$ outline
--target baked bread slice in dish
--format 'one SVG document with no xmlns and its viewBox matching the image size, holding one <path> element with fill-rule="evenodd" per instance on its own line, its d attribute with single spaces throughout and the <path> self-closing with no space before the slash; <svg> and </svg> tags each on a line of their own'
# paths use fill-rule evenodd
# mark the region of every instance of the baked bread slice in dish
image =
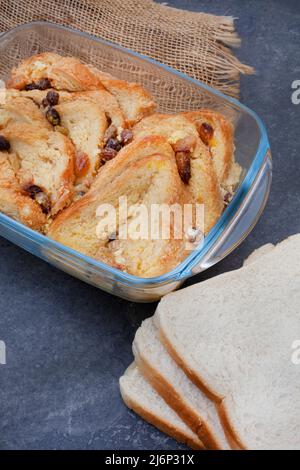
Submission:
<svg viewBox="0 0 300 470">
<path fill-rule="evenodd" d="M 79 59 L 72 57 L 64 57 L 58 54 L 50 52 L 45 52 L 30 57 L 24 60 L 14 68 L 12 69 L 10 78 L 7 83 L 7 88 L 14 88 L 19 90 L 28 89 L 42 89 L 53 88 L 58 90 L 75 91 L 93 90 L 103 88 L 101 82 L 93 71 L 86 65 L 82 63 Z"/>
<path fill-rule="evenodd" d="M 1 133 L 9 143 L 12 151 L 16 154 L 18 161 L 19 168 L 17 171 L 17 176 L 23 191 L 29 195 L 39 203 L 45 213 L 52 216 L 56 214 L 70 203 L 73 195 L 74 167 L 75 150 L 71 141 L 65 136 L 58 132 L 44 128 L 20 123 L 8 125 Z"/>
<path fill-rule="evenodd" d="M 194 123 L 201 139 L 211 152 L 216 173 L 221 187 L 227 199 L 232 196 L 234 191 L 240 180 L 241 168 L 234 160 L 234 137 L 233 128 L 230 122 L 226 119 L 218 112 L 205 109 L 194 111 L 182 113 Z"/>
<path fill-rule="evenodd" d="M 122 397 L 127 406 L 134 411 L 148 422 L 170 436 L 196 450 L 200 450 L 204 449 L 203 444 L 196 434 L 191 431 L 191 430 L 165 402 L 147 381 L 139 370 L 134 362 L 128 368 L 120 379 L 120 389 Z"/>
<path fill-rule="evenodd" d="M 19 92 L 14 90 L 6 90 L 5 99 L 3 103 L 0 103 L 0 130 L 11 124 L 22 123 L 40 128 L 52 129 L 50 122 L 46 119 L 45 115 L 33 101 Z"/>
<path fill-rule="evenodd" d="M 45 116 L 51 108 L 57 114 L 59 121 L 58 129 L 65 133 L 72 141 L 76 148 L 75 169 L 76 181 L 75 179 L 76 190 L 81 193 L 87 191 L 100 166 L 105 162 L 105 156 L 113 158 L 131 137 L 131 131 L 126 126 L 125 118 L 115 98 L 105 90 L 69 93 L 64 91 L 57 92 L 52 89 L 43 91 L 39 90 L 21 91 L 21 95 L 31 99 L 40 109 Z M 53 96 L 55 97 L 54 105 L 52 101 Z"/>
<path fill-rule="evenodd" d="M 58 241 L 65 243 L 70 247 L 127 272 L 142 277 L 154 277 L 171 270 L 185 257 L 186 239 L 172 237 L 176 230 L 171 221 L 170 228 L 170 238 L 166 239 L 161 237 L 153 238 L 148 233 L 138 239 L 130 236 L 130 230 L 134 228 L 134 224 L 137 218 L 134 213 L 136 205 L 143 205 L 146 211 L 146 215 L 142 214 L 143 222 L 148 223 L 152 204 L 166 204 L 171 207 L 174 203 L 183 205 L 187 197 L 187 191 L 179 176 L 172 148 L 162 139 L 162 146 L 156 145 L 156 154 L 152 145 L 147 151 L 148 139 L 142 157 L 137 158 L 135 154 L 136 143 L 130 144 L 119 153 L 117 157 L 102 168 L 88 193 L 58 216 L 49 229 L 48 235 Z M 117 226 L 107 228 L 99 234 L 97 211 L 98 207 L 109 204 L 118 211 L 121 196 L 126 196 L 128 209 L 123 220 L 123 215 L 118 217 Z M 122 235 L 127 224 L 127 239 Z M 132 158 L 130 159 L 130 146 L 132 150 Z"/>
<path fill-rule="evenodd" d="M 61 90 L 73 92 L 104 89 L 111 93 L 117 100 L 127 121 L 127 125 L 131 125 L 135 123 L 143 117 L 153 112 L 155 108 L 155 104 L 150 94 L 139 84 L 120 80 L 108 74 L 101 72 L 96 68 L 82 63 L 79 59 L 72 57 L 63 57 L 54 53 L 46 52 L 29 58 L 24 60 L 16 67 L 12 71 L 11 76 L 7 83 L 8 88 L 15 88 L 20 90 L 29 89 L 42 89 L 53 88 L 57 90 Z"/>
<path fill-rule="evenodd" d="M 96 75 L 104 86 L 117 100 L 127 120 L 127 125 L 131 126 L 142 119 L 142 118 L 151 114 L 155 111 L 156 105 L 150 94 L 139 84 L 118 79 L 109 74 L 96 70 Z"/>
<path fill-rule="evenodd" d="M 0 211 L 34 230 L 41 231 L 44 227 L 47 221 L 47 218 L 39 204 L 23 191 L 21 186 L 16 176 L 16 172 L 18 168 L 18 164 L 16 154 L 0 151 Z"/>
<path fill-rule="evenodd" d="M 209 151 L 207 147 L 200 138 L 195 125 L 185 116 L 181 114 L 168 115 L 164 114 L 154 114 L 140 121 L 133 129 L 134 137 L 159 136 L 163 136 L 173 148 L 179 171 L 184 182 L 192 194 L 193 202 L 204 205 L 204 225 L 205 233 L 208 233 L 220 216 L 224 207 L 224 203 L 221 194 L 220 187 Z"/>
</svg>

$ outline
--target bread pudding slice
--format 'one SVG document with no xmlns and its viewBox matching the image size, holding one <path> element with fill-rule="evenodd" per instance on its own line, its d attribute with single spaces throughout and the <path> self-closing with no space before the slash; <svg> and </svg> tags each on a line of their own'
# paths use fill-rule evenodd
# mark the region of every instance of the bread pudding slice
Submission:
<svg viewBox="0 0 300 470">
<path fill-rule="evenodd" d="M 105 90 L 101 90 L 69 93 L 64 91 L 58 92 L 52 90 L 32 90 L 18 92 L 24 97 L 29 98 L 40 108 L 41 112 L 47 115 L 48 110 L 51 109 L 56 113 L 59 120 L 58 130 L 66 133 L 75 146 L 76 150 L 75 169 L 76 179 L 75 183 L 79 192 L 83 192 L 87 191 L 93 178 L 96 174 L 100 166 L 104 163 L 103 154 L 113 158 L 121 147 L 125 145 L 124 134 L 130 132 L 126 127 L 125 119 L 116 99 L 109 93 Z"/>
<path fill-rule="evenodd" d="M 74 166 L 75 150 L 71 141 L 65 136 L 58 132 L 26 124 L 9 124 L 1 133 L 9 143 L 12 151 L 17 155 L 17 162 L 18 168 L 16 172 L 19 181 L 23 191 L 39 202 L 44 212 L 49 215 L 53 216 L 70 203 L 73 194 Z"/>
<path fill-rule="evenodd" d="M 51 88 L 73 92 L 104 89 L 111 93 L 117 100 L 127 121 L 127 125 L 131 125 L 137 122 L 143 117 L 151 113 L 155 108 L 155 104 L 150 94 L 139 84 L 120 80 L 108 74 L 101 72 L 97 68 L 82 63 L 79 59 L 72 57 L 63 57 L 54 53 L 47 52 L 36 55 L 24 60 L 16 67 L 12 71 L 11 76 L 7 83 L 8 88 L 15 88 L 21 90 L 27 90 L 38 89 L 43 90 Z"/>
<path fill-rule="evenodd" d="M 164 273 L 175 267 L 186 255 L 186 246 L 184 237 L 175 237 L 177 220 L 171 218 L 170 227 L 170 237 L 165 239 L 163 237 L 153 238 L 149 232 L 138 238 L 131 236 L 131 231 L 137 222 L 135 215 L 136 205 L 143 205 L 143 221 L 149 231 L 151 227 L 150 217 L 152 204 L 164 204 L 169 207 L 177 203 L 180 207 L 189 200 L 188 192 L 178 174 L 176 163 L 171 147 L 166 144 L 169 152 L 165 154 L 163 149 L 158 153 L 153 153 L 154 148 L 150 149 L 149 154 L 144 148 L 144 156 L 133 158 L 128 157 L 129 147 L 122 150 L 116 159 L 106 164 L 100 172 L 88 193 L 61 213 L 52 224 L 47 235 L 72 248 L 131 274 L 143 277 L 153 277 Z M 107 204 L 115 208 L 117 219 L 117 224 L 99 226 L 99 208 L 105 208 Z M 127 210 L 124 214 L 120 207 L 120 197 L 126 198 Z M 121 168 L 115 163 L 117 159 L 122 162 L 122 154 L 127 153 L 127 161 Z"/>
<path fill-rule="evenodd" d="M 181 114 L 168 115 L 166 114 L 154 114 L 141 120 L 133 129 L 134 138 L 149 136 L 163 136 L 172 146 L 174 150 L 178 168 L 181 178 L 189 189 L 193 198 L 193 203 L 204 204 L 205 233 L 208 233 L 220 216 L 224 207 L 219 184 L 215 171 L 209 150 L 200 138 L 195 125 L 185 116 Z"/>
<path fill-rule="evenodd" d="M 140 84 L 126 81 L 118 79 L 111 75 L 94 69 L 97 76 L 106 89 L 116 98 L 125 116 L 128 126 L 132 126 L 144 117 L 153 113 L 156 108 L 156 104 L 148 91 L 143 88 Z"/>
<path fill-rule="evenodd" d="M 45 115 L 33 101 L 19 92 L 14 90 L 6 90 L 5 99 L 3 103 L 0 103 L 0 129 L 1 129 L 12 123 L 22 123 L 48 129 L 53 128 L 46 118 Z"/>
<path fill-rule="evenodd" d="M 98 89 L 103 87 L 100 80 L 93 71 L 90 70 L 88 66 L 82 63 L 79 59 L 71 57 L 64 57 L 52 52 L 47 52 L 38 54 L 25 59 L 18 65 L 12 69 L 10 78 L 7 83 L 7 87 L 22 90 L 54 88 L 58 90 L 75 91 L 80 91 Z"/>
<path fill-rule="evenodd" d="M 241 167 L 234 161 L 234 134 L 232 124 L 219 113 L 217 112 L 205 109 L 183 113 L 183 114 L 195 124 L 201 139 L 211 152 L 216 173 L 220 184 L 225 194 L 229 192 L 232 195 L 240 179 Z"/>
<path fill-rule="evenodd" d="M 18 180 L 14 169 L 17 158 L 15 154 L 0 151 L 0 211 L 33 229 L 38 231 L 42 230 L 45 225 L 47 220 L 46 216 L 43 212 L 41 206 L 25 192 L 23 192 L 22 187 Z"/>
</svg>

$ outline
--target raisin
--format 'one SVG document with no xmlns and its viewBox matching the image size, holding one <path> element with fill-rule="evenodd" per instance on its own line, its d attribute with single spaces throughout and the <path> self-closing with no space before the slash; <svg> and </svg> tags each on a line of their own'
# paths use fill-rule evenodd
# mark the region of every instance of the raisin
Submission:
<svg viewBox="0 0 300 470">
<path fill-rule="evenodd" d="M 102 150 L 100 157 L 101 157 L 101 161 L 103 164 L 110 160 L 112 160 L 117 155 L 117 151 L 115 149 L 111 148 L 106 148 Z"/>
<path fill-rule="evenodd" d="M 4 136 L 0 135 L 0 151 L 9 151 L 10 149 L 10 144 L 9 142 Z"/>
<path fill-rule="evenodd" d="M 54 126 L 59 126 L 61 123 L 60 115 L 59 114 L 55 108 L 49 107 L 49 108 L 46 113 L 46 116 L 49 122 Z"/>
<path fill-rule="evenodd" d="M 124 129 L 121 134 L 121 142 L 125 145 L 130 142 L 133 138 L 133 132 L 129 129 Z"/>
<path fill-rule="evenodd" d="M 41 192 L 42 192 L 42 190 L 39 186 L 35 185 L 32 185 L 30 184 L 23 187 L 23 191 L 27 193 L 33 200 L 37 194 Z"/>
<path fill-rule="evenodd" d="M 122 149 L 122 145 L 117 139 L 113 138 L 111 138 L 107 141 L 106 146 L 106 148 L 110 148 L 116 150 L 117 152 Z"/>
<path fill-rule="evenodd" d="M 209 145 L 212 138 L 213 138 L 214 132 L 214 131 L 211 125 L 205 122 L 201 124 L 201 125 L 198 129 L 199 135 L 202 141 L 207 145 Z"/>
<path fill-rule="evenodd" d="M 46 96 L 42 101 L 42 103 L 43 107 L 54 106 L 58 104 L 59 100 L 59 94 L 56 92 L 52 90 L 48 92 Z"/>
<path fill-rule="evenodd" d="M 187 185 L 189 181 L 191 176 L 190 152 L 186 152 L 180 151 L 182 152 L 176 152 L 175 155 L 178 171 L 180 176 L 182 180 Z"/>
<path fill-rule="evenodd" d="M 43 78 L 35 82 L 33 82 L 26 85 L 24 89 L 27 91 L 33 90 L 36 89 L 41 90 L 45 90 L 49 88 L 51 88 L 51 83 L 49 79 L 47 78 Z"/>
<path fill-rule="evenodd" d="M 41 207 L 42 211 L 44 214 L 48 214 L 50 212 L 51 208 L 51 203 L 49 198 L 46 193 L 42 190 L 42 188 L 36 185 L 28 184 L 23 187 L 23 191 L 31 198 L 35 200 Z"/>
<path fill-rule="evenodd" d="M 29 84 L 24 87 L 24 90 L 29 91 L 37 89 L 36 83 L 34 82 L 33 82 Z"/>
</svg>

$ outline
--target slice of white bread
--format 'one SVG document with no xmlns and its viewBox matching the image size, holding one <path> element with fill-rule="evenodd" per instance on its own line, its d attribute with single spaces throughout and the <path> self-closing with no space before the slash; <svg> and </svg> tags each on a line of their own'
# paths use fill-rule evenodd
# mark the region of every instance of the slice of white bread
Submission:
<svg viewBox="0 0 300 470">
<path fill-rule="evenodd" d="M 273 249 L 276 247 L 273 244 L 269 243 L 267 244 L 266 244 L 253 251 L 244 261 L 243 266 L 246 266 L 251 263 L 256 261 L 256 260 L 260 259 L 260 257 L 268 253 Z"/>
<path fill-rule="evenodd" d="M 120 379 L 120 389 L 122 397 L 126 405 L 148 422 L 156 427 L 163 432 L 194 449 L 204 449 L 203 445 L 197 435 L 191 431 L 189 427 L 185 424 L 171 408 L 167 406 L 163 399 L 155 391 L 147 381 L 139 370 L 134 362 L 128 368 Z"/>
<path fill-rule="evenodd" d="M 155 325 L 152 318 L 144 321 L 142 325 L 137 331 L 133 345 L 133 350 L 136 362 L 139 368 L 153 387 L 161 396 L 165 401 L 192 430 L 197 434 L 204 444 L 207 449 L 230 449 L 220 422 L 216 408 L 214 403 L 191 382 L 182 370 L 171 357 L 159 339 L 158 330 Z"/>
<path fill-rule="evenodd" d="M 300 292 L 299 288 L 300 270 L 300 235 L 295 235 L 284 241 L 255 261 L 238 270 L 229 272 L 165 297 L 158 306 L 155 318 L 165 345 L 170 353 L 194 383 L 219 405 L 223 425 L 241 446 L 250 449 L 300 449 L 299 435 L 300 431 L 300 368 L 292 363 L 293 343 L 300 337 Z"/>
</svg>

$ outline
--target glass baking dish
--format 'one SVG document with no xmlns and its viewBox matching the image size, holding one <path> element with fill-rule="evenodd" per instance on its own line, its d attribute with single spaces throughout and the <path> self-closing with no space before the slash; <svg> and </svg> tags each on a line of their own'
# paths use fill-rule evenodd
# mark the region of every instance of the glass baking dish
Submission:
<svg viewBox="0 0 300 470">
<path fill-rule="evenodd" d="M 195 250 L 179 265 L 173 270 L 159 277 L 144 279 L 125 273 L 86 256 L 52 240 L 45 236 L 34 231 L 0 213 L 0 235 L 37 256 L 68 273 L 110 293 L 133 301 L 144 302 L 154 301 L 180 286 L 183 281 L 213 265 L 226 256 L 245 239 L 260 217 L 268 197 L 272 175 L 272 165 L 268 139 L 264 125 L 255 113 L 234 99 L 227 97 L 202 83 L 151 59 L 87 34 L 64 27 L 44 22 L 34 22 L 20 26 L 1 35 L 0 40 L 0 78 L 5 80 L 11 69 L 23 58 L 45 51 L 54 51 L 63 55 L 70 55 L 78 57 L 85 62 L 97 66 L 102 70 L 123 79 L 140 82 L 153 94 L 162 112 L 175 112 L 207 107 L 220 111 L 233 122 L 235 130 L 235 157 L 243 169 L 241 181 L 233 199 L 199 248 Z"/>
</svg>

